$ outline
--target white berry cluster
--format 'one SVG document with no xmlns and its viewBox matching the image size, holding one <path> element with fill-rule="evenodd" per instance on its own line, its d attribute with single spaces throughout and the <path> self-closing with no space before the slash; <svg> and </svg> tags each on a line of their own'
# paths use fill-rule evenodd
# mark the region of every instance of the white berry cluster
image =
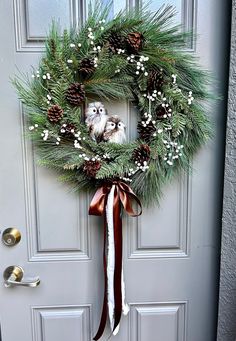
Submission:
<svg viewBox="0 0 236 341">
<path fill-rule="evenodd" d="M 44 141 L 47 141 L 49 137 L 50 132 L 48 131 L 50 130 L 45 129 L 41 134 L 42 137 Z M 56 137 L 56 139 L 55 144 L 58 145 L 60 144 L 61 139 L 60 137 Z"/>
<path fill-rule="evenodd" d="M 91 158 L 90 160 L 93 161 L 101 161 L 101 157 L 99 155 L 95 155 L 97 156 Z"/>
<path fill-rule="evenodd" d="M 182 150 L 184 146 L 183 145 L 179 145 L 177 142 L 171 141 L 163 140 L 163 142 L 168 150 L 164 157 L 164 162 L 165 160 L 168 165 L 172 166 L 175 160 L 182 156 L 181 150 Z"/>
<path fill-rule="evenodd" d="M 99 46 L 94 46 L 93 49 L 94 52 L 98 52 L 98 54 L 101 50 L 101 46 L 97 45 Z"/>
<path fill-rule="evenodd" d="M 136 167 L 136 169 L 130 168 L 128 174 L 129 177 L 135 174 L 138 170 Z"/>
<path fill-rule="evenodd" d="M 140 162 L 136 161 L 135 162 L 136 166 L 135 170 L 134 168 L 130 168 L 128 174 L 126 174 L 130 177 L 132 176 L 140 170 L 144 172 L 148 169 L 149 169 L 148 163 L 149 162 L 145 161 L 141 164 Z M 132 180 L 128 178 L 122 178 L 126 181 L 130 181 L 131 182 Z"/>
<path fill-rule="evenodd" d="M 125 177 L 120 177 L 120 179 L 125 181 L 126 182 L 132 182 L 132 179 Z"/>
<path fill-rule="evenodd" d="M 149 100 L 151 101 L 155 101 L 157 99 L 157 95 L 160 96 L 163 94 L 159 91 L 155 90 L 151 93 L 153 94 L 144 94 L 143 96 Z"/>
<path fill-rule="evenodd" d="M 109 154 L 107 153 L 106 152 L 103 156 L 104 159 L 110 159 L 111 158 Z"/>
<path fill-rule="evenodd" d="M 120 73 L 120 71 L 121 71 L 119 67 L 117 67 L 115 71 L 115 73 Z"/>
<path fill-rule="evenodd" d="M 172 115 L 172 110 L 173 109 L 169 108 L 169 102 L 168 104 L 167 99 L 168 98 L 164 97 L 162 98 L 163 102 L 161 105 L 164 109 L 165 107 L 166 114 L 163 115 L 164 118 L 171 117 Z"/>
<path fill-rule="evenodd" d="M 141 164 L 140 162 L 136 161 L 135 160 L 135 164 L 137 165 L 137 171 L 140 170 L 144 172 L 148 169 L 149 169 L 149 167 L 147 161 L 145 161 Z"/>
<path fill-rule="evenodd" d="M 173 83 L 175 86 L 175 90 L 173 90 L 173 93 L 182 93 L 182 91 L 178 86 L 176 82 L 177 76 L 176 74 L 172 74 Z M 194 99 L 192 91 L 189 91 L 187 101 L 188 101 L 188 105 L 191 105 Z"/>
<path fill-rule="evenodd" d="M 95 37 L 92 31 L 92 28 L 90 27 L 88 28 L 89 34 L 88 32 L 88 37 L 90 40 L 90 44 L 93 45 L 94 45 L 94 41 Z"/>
<path fill-rule="evenodd" d="M 191 105 L 194 99 L 194 97 L 192 95 L 192 91 L 189 91 L 188 100 L 188 104 Z"/>
<path fill-rule="evenodd" d="M 148 61 L 149 59 L 149 57 L 146 57 L 142 55 L 143 56 L 140 56 L 139 60 L 137 60 L 135 59 L 135 55 L 131 54 L 131 55 L 127 57 L 127 60 L 131 63 L 137 62 L 136 63 L 136 74 L 138 75 L 141 73 L 139 72 L 144 72 L 144 75 L 147 76 L 148 76 L 148 72 L 145 69 L 144 62 Z"/>
<path fill-rule="evenodd" d="M 139 74 L 140 69 L 142 71 L 143 71 L 145 76 L 148 76 L 148 72 L 145 70 L 145 66 L 144 66 L 143 62 L 145 62 L 149 60 L 149 57 L 146 57 L 142 55 L 142 57 L 141 55 L 138 62 L 137 60 L 137 69 L 136 74 Z"/>
<path fill-rule="evenodd" d="M 84 140 L 85 140 L 85 137 L 82 138 L 81 136 L 81 132 L 79 131 L 74 134 L 74 135 L 76 139 L 74 142 L 74 147 L 78 149 L 82 149 L 82 148 L 79 141 Z M 71 132 L 74 133 L 74 129 L 71 129 Z"/>
<path fill-rule="evenodd" d="M 94 66 L 96 69 L 98 66 L 97 62 L 98 64 L 98 58 L 96 57 L 95 56 L 93 60 Z"/>
<path fill-rule="evenodd" d="M 46 73 L 46 76 L 45 73 L 42 77 L 43 79 L 47 79 L 50 80 L 51 78 L 50 73 Z"/>
<path fill-rule="evenodd" d="M 105 19 L 103 19 L 99 21 L 99 24 L 102 26 L 100 28 L 102 32 L 104 29 L 103 23 L 104 24 L 105 23 Z"/>
<path fill-rule="evenodd" d="M 117 50 L 117 54 L 124 54 L 125 52 L 125 50 L 120 48 Z"/>
<path fill-rule="evenodd" d="M 132 64 L 135 60 L 135 56 L 132 54 L 126 58 L 128 59 L 127 60 L 131 62 Z"/>
<path fill-rule="evenodd" d="M 37 70 L 36 72 L 36 76 L 35 74 L 30 75 L 32 76 L 32 78 L 38 77 L 37 78 L 41 77 L 40 76 L 39 70 Z"/>
<path fill-rule="evenodd" d="M 47 104 L 50 104 L 50 102 L 52 99 L 52 98 L 48 93 L 47 96 Z"/>
<path fill-rule="evenodd" d="M 56 137 L 56 145 L 59 145 L 61 140 L 61 138 L 60 137 Z"/>
<path fill-rule="evenodd" d="M 42 78 L 46 80 L 46 79 L 50 80 L 51 78 L 51 77 L 50 73 L 45 73 L 47 74 L 43 74 L 42 77 Z M 38 69 L 36 72 L 36 75 L 34 74 L 31 75 L 32 78 L 36 78 L 34 77 L 39 78 L 40 78 L 40 72 Z"/>
<path fill-rule="evenodd" d="M 86 161 L 91 161 L 89 160 L 93 161 L 97 161 L 95 160 L 100 161 L 101 161 L 101 159 L 99 155 L 97 155 L 94 157 L 90 158 L 84 153 L 80 154 L 79 153 L 79 157 L 84 159 Z"/>
<path fill-rule="evenodd" d="M 42 136 L 44 141 L 46 141 L 48 139 L 49 135 L 49 130 L 46 129 L 42 131 L 44 132 L 41 133 L 41 137 Z"/>
<path fill-rule="evenodd" d="M 38 124 L 33 125 L 29 126 L 29 130 L 32 131 L 38 128 Z"/>
<path fill-rule="evenodd" d="M 173 84 L 176 84 L 177 75 L 176 74 L 172 74 L 172 80 Z"/>
<path fill-rule="evenodd" d="M 83 154 L 79 154 L 79 157 L 84 159 L 85 161 L 89 161 L 90 160 L 89 157 L 88 158 L 84 152 Z"/>
<path fill-rule="evenodd" d="M 82 149 L 82 147 L 78 140 L 75 140 L 74 143 L 74 147 L 78 149 Z"/>
<path fill-rule="evenodd" d="M 77 46 L 73 43 L 70 43 L 70 47 L 73 48 L 75 48 Z M 81 43 L 77 43 L 79 44 L 77 45 L 80 49 L 81 45 L 82 47 Z"/>
<path fill-rule="evenodd" d="M 150 122 L 152 122 L 154 126 L 156 123 L 156 121 L 154 120 L 152 120 L 152 116 L 151 113 L 149 113 L 145 112 L 144 115 L 143 115 L 146 120 L 141 121 L 141 123 L 143 127 L 147 127 L 147 124 L 148 126 Z"/>
</svg>

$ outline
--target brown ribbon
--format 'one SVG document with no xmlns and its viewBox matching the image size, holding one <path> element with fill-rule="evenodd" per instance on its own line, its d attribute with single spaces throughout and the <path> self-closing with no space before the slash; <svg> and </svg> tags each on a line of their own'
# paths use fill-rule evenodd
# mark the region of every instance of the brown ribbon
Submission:
<svg viewBox="0 0 236 341">
<path fill-rule="evenodd" d="M 92 215 L 100 216 L 104 215 L 104 247 L 103 254 L 104 276 L 104 296 L 102 313 L 98 330 L 93 340 L 98 340 L 102 335 L 105 329 L 108 311 L 107 304 L 107 264 L 106 255 L 107 233 L 107 221 L 105 212 L 108 196 L 113 185 L 115 186 L 114 194 L 113 213 L 114 238 L 115 252 L 114 288 L 114 297 L 115 301 L 114 314 L 114 323 L 113 332 L 119 324 L 122 312 L 122 292 L 121 285 L 122 263 L 122 228 L 121 207 L 121 203 L 124 209 L 130 216 L 135 217 L 142 214 L 142 206 L 140 201 L 138 198 L 127 184 L 121 181 L 114 181 L 105 184 L 97 190 L 91 202 L 89 209 L 89 214 Z M 139 205 L 140 209 L 139 213 L 135 213 L 131 202 L 134 201 Z"/>
</svg>

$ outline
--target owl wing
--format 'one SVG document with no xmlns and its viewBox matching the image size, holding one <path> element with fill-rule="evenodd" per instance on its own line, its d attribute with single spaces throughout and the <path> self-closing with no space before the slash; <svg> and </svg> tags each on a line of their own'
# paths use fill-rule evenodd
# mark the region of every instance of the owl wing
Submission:
<svg viewBox="0 0 236 341">
<path fill-rule="evenodd" d="M 85 121 L 86 125 L 89 127 L 90 127 L 92 123 L 90 117 L 87 117 Z"/>
<path fill-rule="evenodd" d="M 96 141 L 95 135 L 94 132 L 94 125 L 92 124 L 88 126 L 89 128 L 89 134 L 92 140 Z"/>
<path fill-rule="evenodd" d="M 109 141 L 110 138 L 113 133 L 113 131 L 105 131 L 103 134 L 103 141 Z"/>
</svg>

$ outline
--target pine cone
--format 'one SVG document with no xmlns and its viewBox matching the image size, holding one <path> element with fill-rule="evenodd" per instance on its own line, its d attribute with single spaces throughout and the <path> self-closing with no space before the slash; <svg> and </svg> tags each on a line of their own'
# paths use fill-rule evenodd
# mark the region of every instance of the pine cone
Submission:
<svg viewBox="0 0 236 341">
<path fill-rule="evenodd" d="M 156 132 L 156 128 L 152 122 L 150 122 L 145 126 L 144 127 L 141 121 L 139 121 L 137 127 L 138 133 L 139 131 L 139 136 L 141 139 L 147 143 L 148 143 L 152 140 L 154 132 L 155 134 Z"/>
<path fill-rule="evenodd" d="M 136 163 L 140 163 L 142 165 L 145 163 L 143 162 L 148 162 L 150 159 L 150 147 L 148 146 L 149 145 L 143 144 L 136 148 L 133 153 L 132 158 L 135 162 Z"/>
<path fill-rule="evenodd" d="M 85 78 L 89 75 L 93 73 L 95 69 L 94 62 L 94 61 L 88 58 L 83 58 L 85 59 L 81 60 L 79 67 L 79 71 L 81 74 L 83 78 Z"/>
<path fill-rule="evenodd" d="M 90 160 L 89 161 L 85 161 L 83 168 L 83 170 L 87 175 L 87 176 L 95 178 L 96 176 L 97 171 L 101 168 L 101 163 L 97 160 L 94 161 Z"/>
<path fill-rule="evenodd" d="M 74 135 L 76 128 L 74 124 L 72 123 L 65 123 L 61 126 L 60 130 L 60 134 L 65 137 L 68 138 L 73 138 L 74 136 Z"/>
<path fill-rule="evenodd" d="M 108 38 L 108 46 L 110 51 L 114 53 L 115 53 L 120 49 L 124 49 L 124 38 L 119 34 L 115 32 L 112 32 Z"/>
<path fill-rule="evenodd" d="M 51 106 L 48 110 L 47 115 L 49 121 L 53 123 L 56 123 L 62 119 L 63 115 L 63 110 L 60 106 L 56 105 Z"/>
<path fill-rule="evenodd" d="M 163 86 L 164 82 L 163 72 L 160 70 L 152 70 L 149 74 L 149 75 L 147 83 L 147 91 L 151 94 L 152 94 L 154 90 L 161 91 Z"/>
<path fill-rule="evenodd" d="M 85 96 L 84 85 L 80 83 L 72 83 L 69 87 L 66 93 L 66 98 L 68 102 L 72 105 L 77 106 L 81 104 L 85 99 Z"/>
<path fill-rule="evenodd" d="M 159 105 L 156 109 L 155 116 L 156 114 L 156 119 L 161 119 L 166 118 L 166 109 L 160 105 L 160 107 Z"/>
<path fill-rule="evenodd" d="M 144 41 L 144 37 L 142 33 L 138 32 L 132 32 L 128 34 L 126 39 L 127 49 L 129 53 L 133 53 L 135 54 L 139 52 L 142 49 Z"/>
</svg>

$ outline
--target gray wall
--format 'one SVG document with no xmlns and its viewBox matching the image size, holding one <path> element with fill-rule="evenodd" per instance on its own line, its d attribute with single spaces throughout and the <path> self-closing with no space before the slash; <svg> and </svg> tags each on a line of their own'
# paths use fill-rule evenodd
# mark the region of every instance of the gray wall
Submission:
<svg viewBox="0 0 236 341">
<path fill-rule="evenodd" d="M 236 341 L 236 0 L 233 0 L 232 21 L 231 50 L 229 85 L 228 113 L 227 126 L 226 147 L 225 170 L 224 190 L 223 213 L 222 238 L 221 272 L 220 285 L 219 317 L 218 326 L 218 341 Z"/>
</svg>

